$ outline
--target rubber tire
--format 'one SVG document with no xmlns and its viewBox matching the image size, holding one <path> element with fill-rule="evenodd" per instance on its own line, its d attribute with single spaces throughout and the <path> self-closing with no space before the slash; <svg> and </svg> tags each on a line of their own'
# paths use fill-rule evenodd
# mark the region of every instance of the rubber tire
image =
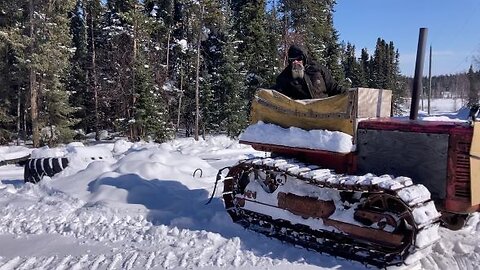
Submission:
<svg viewBox="0 0 480 270">
<path fill-rule="evenodd" d="M 68 166 L 69 162 L 67 158 L 41 158 L 35 159 L 29 159 L 26 163 L 24 169 L 24 182 L 38 183 L 43 177 L 43 176 L 47 176 L 51 177 L 58 173 L 62 171 Z"/>
</svg>

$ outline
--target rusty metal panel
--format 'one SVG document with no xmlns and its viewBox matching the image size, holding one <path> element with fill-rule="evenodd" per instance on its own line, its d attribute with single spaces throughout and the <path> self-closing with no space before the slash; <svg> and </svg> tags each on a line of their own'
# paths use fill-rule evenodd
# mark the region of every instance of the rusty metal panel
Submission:
<svg viewBox="0 0 480 270">
<path fill-rule="evenodd" d="M 358 171 L 360 174 L 373 173 L 377 175 L 386 174 L 397 176 L 406 176 L 412 178 L 413 182 L 417 184 L 423 184 L 429 189 L 432 194 L 432 198 L 444 199 L 446 195 L 448 150 L 449 140 L 449 134 L 444 134 L 411 132 L 407 132 L 387 130 L 378 130 L 360 129 L 358 132 L 357 144 L 358 154 Z"/>
</svg>

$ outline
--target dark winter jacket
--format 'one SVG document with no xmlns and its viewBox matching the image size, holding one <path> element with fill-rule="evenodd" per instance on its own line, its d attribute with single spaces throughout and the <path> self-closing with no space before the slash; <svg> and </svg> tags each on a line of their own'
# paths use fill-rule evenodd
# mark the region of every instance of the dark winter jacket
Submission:
<svg viewBox="0 0 480 270">
<path fill-rule="evenodd" d="M 303 59 L 305 70 L 305 74 L 303 79 L 293 79 L 292 74 L 292 64 L 289 60 L 289 65 L 278 75 L 274 89 L 293 99 L 304 99 L 321 98 L 335 95 L 345 92 L 345 89 L 338 85 L 334 80 L 329 70 L 313 61 L 307 53 L 305 49 L 297 45 L 292 45 L 288 51 L 288 55 L 289 59 L 298 58 L 300 55 Z"/>
</svg>

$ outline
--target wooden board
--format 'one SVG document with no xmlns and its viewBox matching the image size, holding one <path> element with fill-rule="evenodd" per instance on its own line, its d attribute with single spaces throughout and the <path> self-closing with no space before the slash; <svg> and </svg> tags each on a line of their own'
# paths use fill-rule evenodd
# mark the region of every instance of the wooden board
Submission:
<svg viewBox="0 0 480 270">
<path fill-rule="evenodd" d="M 383 117 L 390 117 L 391 113 L 391 109 L 392 91 L 390 90 L 379 89 L 365 88 L 357 88 L 357 118 Z"/>
<path fill-rule="evenodd" d="M 470 152 L 470 165 L 471 187 L 471 200 L 472 206 L 480 204 L 480 122 L 475 122 L 474 128 L 474 132 Z"/>
</svg>

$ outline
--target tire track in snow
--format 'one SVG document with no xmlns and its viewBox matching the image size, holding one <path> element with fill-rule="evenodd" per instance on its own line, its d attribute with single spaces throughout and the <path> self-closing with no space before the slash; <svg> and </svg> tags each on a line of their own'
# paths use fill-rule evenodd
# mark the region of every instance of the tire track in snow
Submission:
<svg viewBox="0 0 480 270">
<path fill-rule="evenodd" d="M 38 269 L 45 269 L 49 266 L 50 266 L 53 261 L 55 261 L 56 257 L 57 256 L 50 256 L 52 257 L 47 257 L 43 259 L 40 259 L 40 264 L 38 264 Z M 36 264 L 35 266 L 37 266 Z"/>
<path fill-rule="evenodd" d="M 36 264 L 37 260 L 36 256 L 31 258 L 28 258 L 19 265 L 17 269 L 20 270 L 34 269 L 34 265 Z"/>
<path fill-rule="evenodd" d="M 22 260 L 21 257 L 17 256 L 9 260 L 1 266 L 0 265 L 0 270 L 9 270 L 14 269 L 19 265 Z"/>
<path fill-rule="evenodd" d="M 91 265 L 89 267 L 90 270 L 97 270 L 99 268 L 100 264 L 104 262 L 106 259 L 105 255 L 101 254 L 102 255 L 97 256 L 93 261 Z"/>
<path fill-rule="evenodd" d="M 108 266 L 109 267 L 107 269 L 111 270 L 116 269 L 116 265 L 118 264 L 119 266 L 121 259 L 122 261 L 123 257 L 121 254 L 115 254 L 112 259 L 112 260 Z"/>
<path fill-rule="evenodd" d="M 145 264 L 145 269 L 152 269 L 150 268 L 154 267 L 153 262 L 154 261 L 156 256 L 155 253 L 156 252 L 150 252 L 149 256 Z"/>
<path fill-rule="evenodd" d="M 133 269 L 134 265 L 137 260 L 137 259 L 139 256 L 138 252 L 133 252 L 125 261 L 122 265 L 122 269 L 124 269 L 128 270 Z"/>
<path fill-rule="evenodd" d="M 83 255 L 79 260 L 71 265 L 70 269 L 73 270 L 81 270 L 86 268 L 86 264 L 88 260 L 89 256 L 87 255 Z"/>
<path fill-rule="evenodd" d="M 62 270 L 67 269 L 68 265 L 68 262 L 73 258 L 71 257 L 73 256 L 69 255 L 65 257 L 60 261 L 60 263 L 54 268 L 57 270 Z"/>
</svg>

